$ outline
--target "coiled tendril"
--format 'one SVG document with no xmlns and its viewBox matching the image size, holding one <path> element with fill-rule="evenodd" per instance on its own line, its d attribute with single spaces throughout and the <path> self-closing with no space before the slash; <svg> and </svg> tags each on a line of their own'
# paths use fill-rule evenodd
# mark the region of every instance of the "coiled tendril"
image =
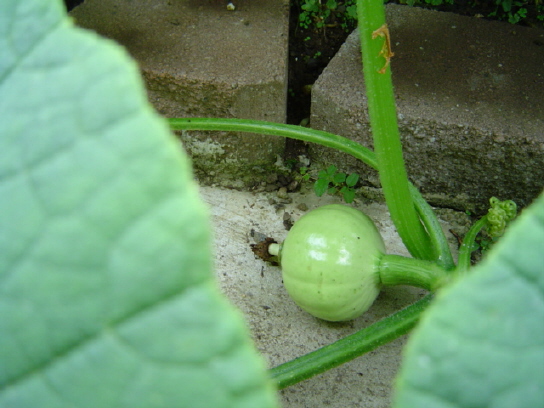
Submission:
<svg viewBox="0 0 544 408">
<path fill-rule="evenodd" d="M 495 238 L 502 236 L 507 225 L 510 221 L 514 219 L 517 214 L 517 206 L 515 202 L 511 200 L 500 201 L 497 197 L 493 197 L 489 199 L 491 207 L 488 211 L 487 218 L 488 224 L 487 231 L 490 237 Z"/>
</svg>

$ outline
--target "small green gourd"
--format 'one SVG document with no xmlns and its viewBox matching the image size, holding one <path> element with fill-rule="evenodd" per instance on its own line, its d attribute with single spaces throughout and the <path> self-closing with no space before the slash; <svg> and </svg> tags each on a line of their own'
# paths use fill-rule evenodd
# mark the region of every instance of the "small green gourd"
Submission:
<svg viewBox="0 0 544 408">
<path fill-rule="evenodd" d="M 380 279 L 377 266 L 386 250 L 381 236 L 374 224 L 365 214 L 351 207 L 338 204 L 333 204 L 318 208 L 304 215 L 293 225 L 281 247 L 279 254 L 285 288 L 296 304 L 309 313 L 319 318 L 330 321 L 344 321 L 354 319 L 366 311 L 373 303 L 380 291 Z"/>
</svg>

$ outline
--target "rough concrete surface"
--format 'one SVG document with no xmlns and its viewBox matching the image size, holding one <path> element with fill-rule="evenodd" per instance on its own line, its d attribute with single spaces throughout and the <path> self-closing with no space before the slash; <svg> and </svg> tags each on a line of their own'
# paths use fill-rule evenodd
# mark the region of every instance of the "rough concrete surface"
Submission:
<svg viewBox="0 0 544 408">
<path fill-rule="evenodd" d="M 167 117 L 230 117 L 265 120 L 284 123 L 286 113 L 288 22 L 288 0 L 237 0 L 235 11 L 226 11 L 225 2 L 218 0 L 87 0 L 71 12 L 78 25 L 91 29 L 124 45 L 140 66 L 148 91 L 150 101 L 160 113 Z M 202 181 L 221 175 L 238 181 L 256 174 L 265 174 L 267 166 L 272 165 L 283 151 L 284 142 L 282 138 L 251 134 L 194 132 L 182 134 L 185 147 L 193 157 L 195 169 Z"/>
<path fill-rule="evenodd" d="M 288 194 L 293 202 L 282 204 L 276 193 L 254 193 L 220 189 L 213 187 L 201 187 L 201 195 L 208 206 L 214 223 L 216 271 L 222 290 L 243 313 L 248 322 L 257 347 L 272 367 L 331 343 L 364 327 L 414 302 L 423 296 L 424 291 L 404 286 L 385 288 L 369 311 L 353 321 L 341 323 L 331 323 L 317 319 L 297 307 L 283 288 L 280 267 L 271 266 L 256 258 L 250 249 L 256 235 L 263 234 L 281 241 L 287 234 L 284 224 L 284 214 L 288 213 L 293 221 L 305 213 L 297 207 L 304 202 L 309 210 L 327 204 L 341 202 L 338 197 L 326 196 L 319 198 L 312 192 Z M 360 407 L 384 408 L 389 406 L 392 383 L 401 359 L 401 349 L 407 338 L 400 338 L 395 341 L 339 367 L 281 391 L 280 397 L 283 408 L 331 407 L 342 408 Z M 378 203 L 359 203 L 354 206 L 362 210 L 374 220 L 384 239 L 389 253 L 406 255 L 407 251 L 400 241 L 385 206 Z M 454 228 L 458 230 L 459 225 L 443 224 L 444 229 Z M 448 232 L 452 247 L 456 247 L 455 238 Z"/>
<path fill-rule="evenodd" d="M 391 62 L 398 112 L 398 120 L 410 177 L 431 203 L 454 208 L 483 209 L 491 196 L 514 200 L 523 207 L 538 195 L 544 186 L 544 31 L 498 22 L 492 22 L 447 13 L 391 4 L 387 6 L 387 18 L 394 55 Z M 371 147 L 364 82 L 362 74 L 358 33 L 354 31 L 312 88 L 312 127 L 339 134 Z M 324 163 L 342 164 L 346 168 L 364 174 L 370 185 L 378 186 L 377 175 L 346 155 L 312 145 L 312 159 Z"/>
</svg>

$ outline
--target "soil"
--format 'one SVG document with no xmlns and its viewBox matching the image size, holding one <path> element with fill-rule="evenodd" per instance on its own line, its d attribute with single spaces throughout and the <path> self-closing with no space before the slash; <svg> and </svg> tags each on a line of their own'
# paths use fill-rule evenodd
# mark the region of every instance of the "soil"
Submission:
<svg viewBox="0 0 544 408">
<path fill-rule="evenodd" d="M 355 27 L 353 26 L 346 30 L 340 26 L 340 22 L 335 20 L 333 15 L 327 22 L 329 26 L 319 29 L 315 27 L 303 28 L 299 25 L 298 19 L 301 9 L 297 0 L 291 2 L 290 20 L 289 63 L 288 108 L 287 123 L 299 125 L 301 121 L 310 116 L 310 107 L 311 97 L 310 86 L 314 83 L 344 42 L 347 37 Z"/>
<path fill-rule="evenodd" d="M 84 2 L 84 0 L 64 0 L 65 6 L 66 4 L 67 11 L 71 11 L 74 8 L 80 4 Z"/>
</svg>

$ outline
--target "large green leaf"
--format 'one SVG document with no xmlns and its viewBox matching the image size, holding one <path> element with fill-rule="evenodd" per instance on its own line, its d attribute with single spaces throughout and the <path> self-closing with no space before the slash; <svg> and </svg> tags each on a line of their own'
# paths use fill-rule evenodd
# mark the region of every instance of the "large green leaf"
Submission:
<svg viewBox="0 0 544 408">
<path fill-rule="evenodd" d="M 480 407 L 529 408 L 544 407 L 544 194 L 535 204 L 525 211 L 485 261 L 468 276 L 440 293 L 432 307 L 426 313 L 408 345 L 403 366 L 397 384 L 396 407 L 425 408 Z"/>
<path fill-rule="evenodd" d="M 156 115 L 147 102 L 136 65 L 118 45 L 72 26 L 60 0 L 1 0 L 0 5 L 0 407 L 133 407 L 274 407 L 275 396 L 260 360 L 250 341 L 242 319 L 218 293 L 211 271 L 210 251 L 207 215 L 192 179 L 189 163 L 164 121 Z"/>
</svg>

